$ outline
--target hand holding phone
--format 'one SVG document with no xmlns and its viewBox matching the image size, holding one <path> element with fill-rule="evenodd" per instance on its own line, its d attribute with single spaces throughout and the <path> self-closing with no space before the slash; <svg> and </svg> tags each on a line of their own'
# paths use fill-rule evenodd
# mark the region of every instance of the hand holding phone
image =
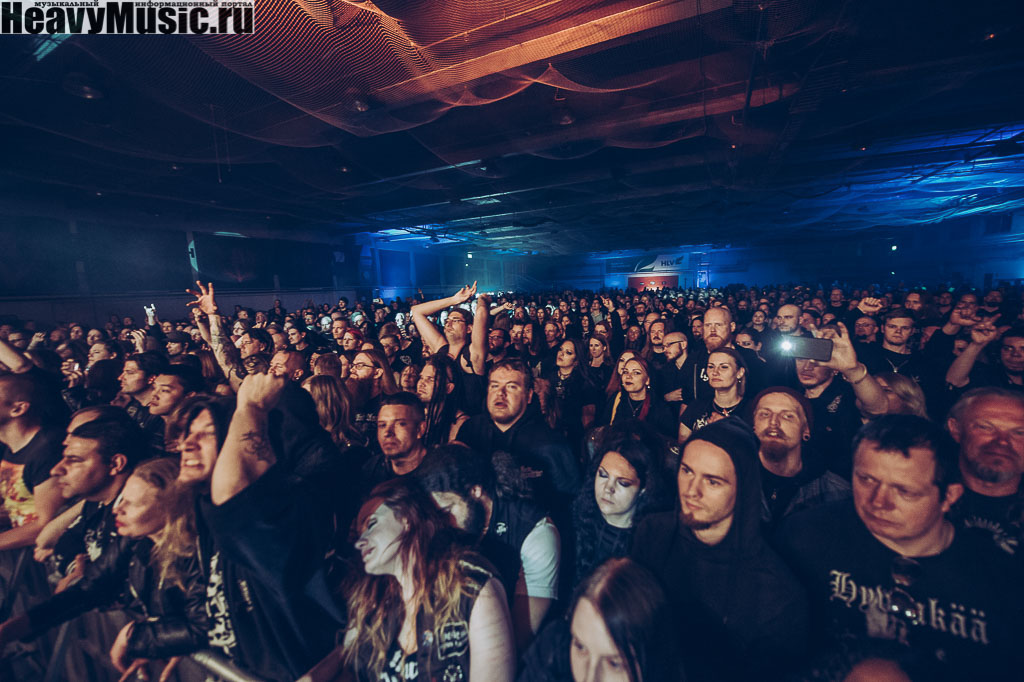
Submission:
<svg viewBox="0 0 1024 682">
<path fill-rule="evenodd" d="M 827 362 L 831 360 L 833 347 L 832 339 L 797 336 L 786 336 L 779 343 L 779 350 L 782 355 L 790 357 L 813 359 L 820 362 Z"/>
</svg>

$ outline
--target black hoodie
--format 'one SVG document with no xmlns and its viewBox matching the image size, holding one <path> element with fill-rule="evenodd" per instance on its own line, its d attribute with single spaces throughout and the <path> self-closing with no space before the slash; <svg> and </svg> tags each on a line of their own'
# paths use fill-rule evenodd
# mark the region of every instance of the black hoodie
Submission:
<svg viewBox="0 0 1024 682">
<path fill-rule="evenodd" d="M 638 527 L 633 546 L 633 558 L 657 574 L 680 620 L 681 646 L 689 680 L 775 679 L 806 650 L 808 612 L 805 594 L 794 576 L 761 535 L 761 486 L 759 478 L 758 440 L 742 421 L 731 417 L 713 423 L 695 432 L 689 441 L 705 440 L 727 451 L 736 470 L 736 497 L 732 525 L 721 543 L 711 546 L 703 543 L 680 520 L 678 501 L 676 511 L 648 516 Z"/>
</svg>

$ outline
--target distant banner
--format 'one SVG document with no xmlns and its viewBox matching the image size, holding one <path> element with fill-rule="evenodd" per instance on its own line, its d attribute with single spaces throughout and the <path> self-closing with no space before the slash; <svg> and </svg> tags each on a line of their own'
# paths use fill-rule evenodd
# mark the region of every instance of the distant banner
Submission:
<svg viewBox="0 0 1024 682">
<path fill-rule="evenodd" d="M 113 0 L 24 0 L 14 2 L 6 1 L 0 2 L 0 34 L 54 35 L 105 34 L 152 34 L 175 35 L 231 34 L 250 34 L 254 32 L 254 0 L 142 0 L 121 2 Z"/>
<path fill-rule="evenodd" d="M 660 254 L 653 258 L 645 258 L 639 262 L 634 271 L 638 273 L 651 272 L 674 272 L 689 269 L 690 265 L 690 253 L 683 253 L 681 254 Z"/>
</svg>

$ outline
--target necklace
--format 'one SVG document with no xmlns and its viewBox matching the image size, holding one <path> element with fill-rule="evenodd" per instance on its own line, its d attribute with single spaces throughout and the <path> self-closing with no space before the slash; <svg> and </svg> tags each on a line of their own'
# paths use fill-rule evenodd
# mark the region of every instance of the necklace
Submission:
<svg viewBox="0 0 1024 682">
<path fill-rule="evenodd" d="M 712 407 L 713 411 L 717 412 L 726 417 L 730 416 L 733 411 L 742 403 L 742 398 L 740 401 L 728 407 L 723 407 L 713 400 Z"/>
<path fill-rule="evenodd" d="M 899 364 L 895 363 L 887 357 L 883 356 L 886 361 L 892 369 L 892 373 L 899 374 L 899 370 L 909 362 L 912 358 L 908 356 L 907 359 L 900 363 Z"/>
<path fill-rule="evenodd" d="M 633 403 L 634 403 L 633 399 L 627 395 L 627 402 L 630 409 L 633 417 L 636 418 L 643 407 L 644 401 L 645 400 L 641 399 L 638 406 L 634 407 Z"/>
</svg>

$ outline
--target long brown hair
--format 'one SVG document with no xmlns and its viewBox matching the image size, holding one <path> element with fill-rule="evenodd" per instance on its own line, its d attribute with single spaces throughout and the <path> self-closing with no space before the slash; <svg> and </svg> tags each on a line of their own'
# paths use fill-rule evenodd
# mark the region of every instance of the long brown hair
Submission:
<svg viewBox="0 0 1024 682">
<path fill-rule="evenodd" d="M 321 374 L 309 378 L 306 383 L 308 390 L 314 401 L 320 424 L 330 435 L 335 444 L 341 449 L 356 443 L 362 443 L 363 438 L 352 422 L 350 396 L 342 381 L 333 375 Z"/>
<path fill-rule="evenodd" d="M 351 630 L 343 656 L 346 663 L 359 671 L 367 670 L 369 679 L 378 679 L 387 662 L 387 653 L 399 635 L 408 607 L 423 609 L 428 622 L 433 622 L 435 641 L 441 641 L 441 634 L 446 625 L 458 619 L 462 599 L 470 585 L 459 565 L 466 551 L 454 542 L 450 519 L 440 511 L 418 482 L 396 479 L 381 484 L 374 488 L 363 508 L 368 510 L 372 501 L 387 505 L 398 520 L 404 522 L 406 528 L 399 542 L 398 558 L 416 586 L 413 604 L 403 602 L 399 580 L 391 575 L 370 575 L 360 572 L 348 594 L 349 625 Z M 361 533 L 366 516 L 361 510 L 355 533 Z"/>
</svg>

